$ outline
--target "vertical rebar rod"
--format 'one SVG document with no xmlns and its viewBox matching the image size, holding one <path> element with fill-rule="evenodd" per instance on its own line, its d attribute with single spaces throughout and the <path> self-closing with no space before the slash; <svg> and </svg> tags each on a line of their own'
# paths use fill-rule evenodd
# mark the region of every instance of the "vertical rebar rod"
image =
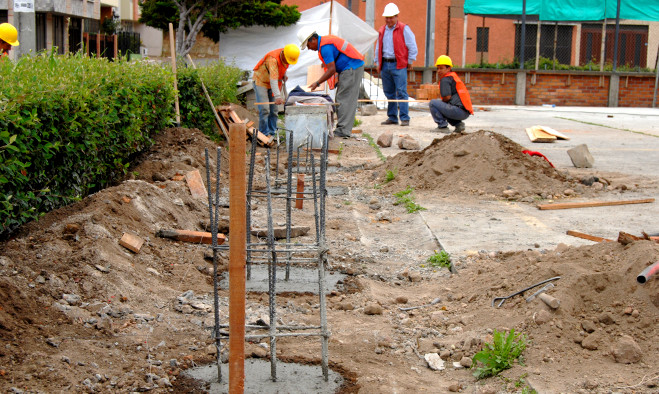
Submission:
<svg viewBox="0 0 659 394">
<path fill-rule="evenodd" d="M 292 174 L 293 166 L 292 162 L 293 158 L 293 140 L 294 134 L 293 130 L 289 130 L 289 134 L 288 155 L 287 176 L 286 195 L 286 242 L 290 244 L 291 230 L 291 209 L 292 187 Z M 290 260 L 291 256 L 290 251 L 287 255 L 287 258 L 285 272 L 285 279 L 287 282 L 290 278 Z"/>
<path fill-rule="evenodd" d="M 322 344 L 322 352 L 321 367 L 325 381 L 328 381 L 328 351 L 329 333 L 327 325 L 327 316 L 325 290 L 325 272 L 326 252 L 327 250 L 325 236 L 325 208 L 326 182 L 326 174 L 328 155 L 329 133 L 323 135 L 324 143 L 321 152 L 321 168 L 319 190 L 320 188 L 320 232 L 318 261 L 319 277 L 319 297 L 321 326 Z"/>
<path fill-rule="evenodd" d="M 267 242 L 271 252 L 269 259 L 269 323 L 270 345 L 271 377 L 272 381 L 277 381 L 276 366 L 276 296 L 276 279 L 277 255 L 275 250 L 274 233 L 272 217 L 272 205 L 270 179 L 270 152 L 267 150 L 265 161 L 265 169 L 267 200 Z"/>
<path fill-rule="evenodd" d="M 205 151 L 206 171 L 207 189 L 212 242 L 213 256 L 213 287 L 214 309 L 214 327 L 213 334 L 215 341 L 218 382 L 222 382 L 221 367 L 221 343 L 220 332 L 219 309 L 218 282 L 217 278 L 218 271 L 217 256 L 218 248 L 217 239 L 219 199 L 219 186 L 221 159 L 221 152 L 218 147 L 216 157 L 216 182 L 215 186 L 216 192 L 215 201 L 213 201 L 211 185 L 211 175 L 208 150 L 206 147 Z"/>
<path fill-rule="evenodd" d="M 252 142 L 247 186 L 246 201 L 246 244 L 249 245 L 251 241 L 251 202 L 253 182 L 255 168 L 255 161 L 257 140 L 256 136 L 252 136 Z M 251 253 L 250 248 L 247 248 L 246 255 L 246 279 L 251 280 Z"/>
<path fill-rule="evenodd" d="M 316 235 L 316 243 L 318 246 L 320 239 L 319 219 L 318 202 L 318 189 L 316 183 L 316 176 L 315 159 L 314 161 L 315 155 L 312 153 L 310 156 L 311 161 L 312 173 L 312 191 L 314 202 L 314 219 Z"/>
</svg>

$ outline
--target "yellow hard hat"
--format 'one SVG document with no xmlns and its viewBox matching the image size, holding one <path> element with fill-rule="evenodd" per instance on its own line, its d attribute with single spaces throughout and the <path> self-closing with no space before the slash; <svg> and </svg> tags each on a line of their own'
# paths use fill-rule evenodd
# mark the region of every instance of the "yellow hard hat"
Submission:
<svg viewBox="0 0 659 394">
<path fill-rule="evenodd" d="M 294 44 L 289 44 L 284 47 L 284 55 L 286 59 L 287 63 L 293 65 L 297 63 L 300 54 L 300 50 L 298 46 Z"/>
<path fill-rule="evenodd" d="M 444 65 L 451 67 L 453 67 L 452 62 L 450 57 L 446 55 L 442 55 L 437 58 L 437 60 L 435 66 Z"/>
<path fill-rule="evenodd" d="M 0 26 L 0 39 L 8 43 L 13 46 L 18 46 L 19 44 L 18 37 L 18 33 L 15 27 L 8 23 L 2 23 Z"/>
</svg>

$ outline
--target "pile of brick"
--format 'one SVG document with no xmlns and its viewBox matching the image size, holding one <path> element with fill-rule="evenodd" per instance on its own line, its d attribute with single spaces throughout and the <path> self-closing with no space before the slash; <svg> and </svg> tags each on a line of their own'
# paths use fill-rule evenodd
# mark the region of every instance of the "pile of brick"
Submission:
<svg viewBox="0 0 659 394">
<path fill-rule="evenodd" d="M 439 84 L 422 84 L 419 89 L 416 90 L 416 100 L 429 100 L 436 99 L 440 98 Z"/>
</svg>

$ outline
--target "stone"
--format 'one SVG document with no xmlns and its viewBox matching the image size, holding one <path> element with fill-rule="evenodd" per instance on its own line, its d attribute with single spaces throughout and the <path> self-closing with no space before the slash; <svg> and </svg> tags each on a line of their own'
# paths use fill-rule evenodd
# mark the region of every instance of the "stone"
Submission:
<svg viewBox="0 0 659 394">
<path fill-rule="evenodd" d="M 605 325 L 610 325 L 615 323 L 615 321 L 612 316 L 608 313 L 602 313 L 598 318 L 600 323 L 607 324 Z"/>
<path fill-rule="evenodd" d="M 424 355 L 425 362 L 426 361 L 427 362 L 430 369 L 440 371 L 445 369 L 445 363 L 440 357 L 437 353 L 428 353 Z"/>
<path fill-rule="evenodd" d="M 364 309 L 364 314 L 369 315 L 382 315 L 383 311 L 383 307 L 376 303 L 369 303 Z"/>
<path fill-rule="evenodd" d="M 413 138 L 407 135 L 406 136 L 398 140 L 398 146 L 400 149 L 407 150 L 418 150 L 420 149 L 420 145 L 418 141 L 417 141 Z"/>
<path fill-rule="evenodd" d="M 581 345 L 584 349 L 591 350 L 597 350 L 598 348 L 598 340 L 596 334 L 592 334 L 587 336 L 582 340 Z"/>
<path fill-rule="evenodd" d="M 404 296 L 398 296 L 397 298 L 396 296 L 395 302 L 399 304 L 407 304 L 408 302 L 408 298 Z"/>
<path fill-rule="evenodd" d="M 392 146 L 393 138 L 393 134 L 391 131 L 387 131 L 379 136 L 377 140 L 377 145 L 381 147 L 390 147 Z"/>
<path fill-rule="evenodd" d="M 73 294 L 66 294 L 66 293 L 62 295 L 62 299 L 68 303 L 66 304 L 73 305 L 78 305 L 81 301 L 81 297 L 77 295 Z"/>
<path fill-rule="evenodd" d="M 447 349 L 440 351 L 440 358 L 444 360 L 448 360 L 451 355 L 451 351 Z"/>
<path fill-rule="evenodd" d="M 537 325 L 541 325 L 546 323 L 552 320 L 552 314 L 548 311 L 544 309 L 537 312 L 538 313 L 534 316 L 534 320 Z"/>
<path fill-rule="evenodd" d="M 590 333 L 594 332 L 596 328 L 595 323 L 590 320 L 584 320 L 583 322 L 582 320 L 581 326 L 582 328 L 585 332 Z"/>
<path fill-rule="evenodd" d="M 378 110 L 376 105 L 374 104 L 368 104 L 360 107 L 360 112 L 362 116 L 372 116 L 377 114 Z"/>
<path fill-rule="evenodd" d="M 337 309 L 347 311 L 354 310 L 354 306 L 349 302 L 342 302 L 338 304 Z"/>
<path fill-rule="evenodd" d="M 632 337 L 627 335 L 623 335 L 618 340 L 612 349 L 612 353 L 616 362 L 626 364 L 636 363 L 640 361 L 642 356 L 642 352 L 640 347 Z"/>
<path fill-rule="evenodd" d="M 590 153 L 586 144 L 582 144 L 568 150 L 567 152 L 574 166 L 578 168 L 592 168 L 594 163 L 594 159 Z"/>
<path fill-rule="evenodd" d="M 452 382 L 447 388 L 449 392 L 458 392 L 462 389 L 462 385 L 461 384 L 457 382 Z"/>
<path fill-rule="evenodd" d="M 471 368 L 472 364 L 472 359 L 468 357 L 462 357 L 460 361 L 460 365 L 466 368 Z"/>
<path fill-rule="evenodd" d="M 383 211 L 381 211 L 376 214 L 376 221 L 381 221 L 392 222 L 392 220 L 389 211 L 385 210 Z"/>
</svg>

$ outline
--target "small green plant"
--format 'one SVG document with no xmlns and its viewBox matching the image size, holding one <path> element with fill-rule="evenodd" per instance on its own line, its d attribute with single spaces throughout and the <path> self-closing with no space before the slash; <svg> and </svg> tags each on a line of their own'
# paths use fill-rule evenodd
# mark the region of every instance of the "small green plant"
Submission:
<svg viewBox="0 0 659 394">
<path fill-rule="evenodd" d="M 354 122 L 353 127 L 356 127 L 362 124 L 362 120 L 355 118 Z"/>
<path fill-rule="evenodd" d="M 348 200 L 344 200 L 343 204 L 347 206 L 351 205 L 352 203 L 352 202 Z"/>
<path fill-rule="evenodd" d="M 473 374 L 478 379 L 482 379 L 490 376 L 494 376 L 506 369 L 511 368 L 514 361 L 517 360 L 523 365 L 522 353 L 526 348 L 528 342 L 526 336 L 522 334 L 516 334 L 513 329 L 508 333 L 495 330 L 493 336 L 493 344 L 485 343 L 483 350 L 474 355 L 472 368 L 477 368 Z M 479 362 L 482 366 L 476 366 Z"/>
<path fill-rule="evenodd" d="M 385 182 L 386 183 L 393 181 L 396 177 L 399 169 L 395 168 L 392 170 L 388 170 L 386 171 Z"/>
<path fill-rule="evenodd" d="M 427 261 L 431 266 L 436 267 L 440 267 L 451 268 L 451 261 L 450 254 L 443 250 L 439 252 L 435 250 L 435 253 L 428 258 Z"/>
<path fill-rule="evenodd" d="M 338 151 L 337 160 L 340 160 L 343 152 L 344 146 L 344 144 L 342 143 L 340 143 Z"/>
<path fill-rule="evenodd" d="M 393 194 L 398 199 L 393 205 L 404 205 L 406 208 L 408 213 L 414 213 L 418 211 L 427 210 L 421 206 L 414 201 L 414 195 L 413 193 L 414 189 L 409 186 L 404 190 Z"/>
<path fill-rule="evenodd" d="M 376 152 L 376 155 L 384 162 L 386 162 L 387 158 L 383 155 L 379 148 L 379 147 L 375 142 L 370 134 L 366 133 L 363 133 L 363 135 L 368 141 L 370 146 L 373 147 Z"/>
</svg>

